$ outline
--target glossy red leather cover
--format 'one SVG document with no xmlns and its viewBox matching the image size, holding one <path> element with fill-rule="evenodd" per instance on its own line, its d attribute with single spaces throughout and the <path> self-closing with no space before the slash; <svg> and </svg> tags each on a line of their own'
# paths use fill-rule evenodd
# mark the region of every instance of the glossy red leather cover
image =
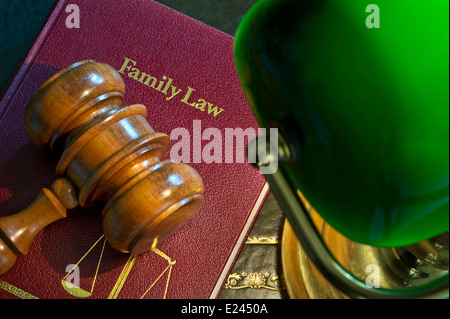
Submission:
<svg viewBox="0 0 450 319">
<path fill-rule="evenodd" d="M 125 104 L 141 103 L 148 107 L 148 120 L 155 130 L 169 134 L 174 128 L 185 127 L 193 138 L 193 120 L 201 120 L 202 130 L 211 127 L 218 128 L 224 136 L 225 128 L 257 128 L 256 122 L 246 101 L 235 71 L 233 56 L 233 38 L 223 33 L 160 4 L 147 0 L 120 1 L 73 0 L 69 3 L 78 5 L 80 14 L 80 28 L 67 28 L 66 20 L 72 11 L 66 12 L 67 0 L 59 1 L 0 103 L 0 216 L 14 214 L 29 205 L 42 187 L 49 187 L 56 176 L 54 172 L 59 157 L 48 150 L 37 150 L 26 134 L 24 122 L 24 108 L 31 95 L 52 75 L 65 66 L 84 59 L 107 63 L 120 70 L 127 58 L 133 60 L 128 65 L 167 82 L 172 79 L 171 85 L 181 90 L 179 94 L 170 99 L 171 86 L 165 94 L 128 76 L 130 69 L 124 69 L 123 77 L 126 84 Z M 268 191 L 264 178 L 250 164 L 202 163 L 190 163 L 203 177 L 206 189 L 204 206 L 186 225 L 157 247 L 177 262 L 172 269 L 166 298 L 216 298 Z M 100 209 L 74 209 L 66 219 L 58 221 L 41 231 L 31 246 L 28 255 L 19 257 L 12 269 L 0 276 L 0 298 L 32 297 L 45 298 L 76 298 L 65 290 L 61 282 L 69 270 L 68 265 L 77 263 L 102 234 Z M 91 298 L 108 298 L 112 290 L 118 288 L 118 280 L 129 256 L 115 251 L 106 244 L 97 274 L 96 270 L 102 245 L 102 240 L 79 265 L 81 287 L 89 292 L 96 278 Z M 116 298 L 140 298 L 168 265 L 168 261 L 151 251 L 137 258 Z M 168 272 L 167 271 L 144 298 L 163 298 Z M 186 102 L 191 103 L 202 99 L 214 105 L 209 109 L 206 105 L 203 111 L 182 101 L 190 89 L 191 93 Z"/>
</svg>

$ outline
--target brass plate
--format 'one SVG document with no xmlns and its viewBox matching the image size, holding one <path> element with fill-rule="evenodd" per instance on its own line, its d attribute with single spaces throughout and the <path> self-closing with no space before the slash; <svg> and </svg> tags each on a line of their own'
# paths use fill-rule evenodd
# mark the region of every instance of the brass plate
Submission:
<svg viewBox="0 0 450 319">
<path fill-rule="evenodd" d="M 286 218 L 283 228 L 281 243 L 281 251 L 282 267 L 286 286 L 290 299 L 337 299 L 348 298 L 328 282 L 316 267 L 303 249 L 288 220 Z M 314 218 L 317 226 L 320 221 Z"/>
<path fill-rule="evenodd" d="M 308 295 L 305 288 L 302 278 L 299 260 L 299 254 L 301 249 L 300 244 L 290 224 L 287 219 L 285 219 L 281 242 L 281 251 L 282 267 L 286 286 L 290 299 L 308 299 Z"/>
</svg>

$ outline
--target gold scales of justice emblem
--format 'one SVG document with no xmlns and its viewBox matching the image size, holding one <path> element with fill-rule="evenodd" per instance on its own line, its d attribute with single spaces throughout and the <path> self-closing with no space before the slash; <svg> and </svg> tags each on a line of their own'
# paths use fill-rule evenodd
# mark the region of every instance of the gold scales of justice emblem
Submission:
<svg viewBox="0 0 450 319">
<path fill-rule="evenodd" d="M 68 272 L 61 281 L 63 288 L 70 294 L 79 298 L 90 298 L 93 294 L 96 281 L 98 276 L 98 272 L 101 264 L 106 242 L 105 236 L 101 234 L 101 236 Z M 85 290 L 74 283 L 79 275 L 79 271 L 78 268 L 81 263 L 92 251 L 99 243 L 103 241 L 97 264 L 90 291 Z M 156 237 L 152 245 L 151 251 L 158 255 L 167 261 L 168 265 L 140 297 L 142 300 L 158 282 L 163 277 L 166 272 L 168 272 L 163 299 L 166 299 L 173 267 L 177 262 L 156 247 L 158 239 Z M 117 299 L 138 257 L 137 255 L 130 255 L 108 297 L 108 299 Z"/>
</svg>

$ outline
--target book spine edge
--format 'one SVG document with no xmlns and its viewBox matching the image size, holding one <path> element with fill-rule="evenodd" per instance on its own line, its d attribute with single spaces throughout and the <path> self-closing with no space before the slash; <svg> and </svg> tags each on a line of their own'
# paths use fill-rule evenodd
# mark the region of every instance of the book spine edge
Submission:
<svg viewBox="0 0 450 319">
<path fill-rule="evenodd" d="M 257 215 L 261 209 L 270 191 L 270 188 L 268 182 L 265 182 L 258 197 L 246 222 L 233 249 L 228 258 L 227 262 L 224 267 L 217 281 L 215 286 L 210 295 L 209 299 L 217 299 L 223 287 L 227 277 L 233 266 L 239 253 L 242 249 L 245 241 L 256 219 Z"/>
</svg>

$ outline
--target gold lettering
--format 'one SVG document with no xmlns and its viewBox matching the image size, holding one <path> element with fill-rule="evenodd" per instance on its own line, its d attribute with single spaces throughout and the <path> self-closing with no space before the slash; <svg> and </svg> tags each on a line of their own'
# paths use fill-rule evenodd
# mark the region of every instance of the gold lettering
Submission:
<svg viewBox="0 0 450 319">
<path fill-rule="evenodd" d="M 194 107 L 195 106 L 195 102 L 189 103 L 188 101 L 193 91 L 194 91 L 196 90 L 190 87 L 188 87 L 188 91 L 182 101 L 184 103 Z"/>
<path fill-rule="evenodd" d="M 166 100 L 170 101 L 168 100 L 170 100 L 182 91 L 181 89 L 176 90 L 178 89 L 174 86 L 172 86 L 172 94 L 171 96 L 166 98 Z"/>
<path fill-rule="evenodd" d="M 167 82 L 165 87 L 163 91 L 162 92 L 162 93 L 167 94 L 167 92 L 173 81 L 173 79 L 169 78 L 168 82 Z"/>
<path fill-rule="evenodd" d="M 196 102 L 195 108 L 201 110 L 201 111 L 205 111 L 205 106 L 206 108 L 207 101 L 204 100 L 204 99 L 199 99 L 197 104 Z"/>
<path fill-rule="evenodd" d="M 136 62 L 130 59 L 125 57 L 125 60 L 121 68 L 118 72 L 123 73 L 121 74 L 125 74 L 124 71 L 126 69 L 130 70 L 131 66 L 128 66 L 128 62 L 132 62 L 135 67 L 136 63 Z"/>
<path fill-rule="evenodd" d="M 163 87 L 164 81 L 168 78 L 165 76 L 163 76 L 163 80 L 160 80 L 158 87 L 157 86 L 156 90 L 161 91 L 162 85 Z"/>
<path fill-rule="evenodd" d="M 220 114 L 223 110 L 224 109 L 220 108 L 219 107 L 220 111 L 217 111 L 217 107 L 212 108 L 213 104 L 208 102 L 208 114 L 212 114 L 210 113 L 214 112 L 213 116 L 215 117 Z"/>
<path fill-rule="evenodd" d="M 136 68 L 133 68 L 130 70 L 135 72 L 130 72 L 128 75 L 129 77 L 134 79 L 137 80 L 138 80 L 138 77 L 140 73 L 140 70 Z M 134 71 L 135 70 L 137 71 Z"/>
<path fill-rule="evenodd" d="M 143 83 L 153 88 L 155 87 L 155 82 L 156 84 L 157 79 L 156 77 L 152 77 L 152 76 L 146 73 L 142 72 L 141 76 L 139 80 L 139 82 Z M 149 84 L 151 80 L 152 82 L 153 83 Z M 144 80 L 145 77 L 147 77 L 145 81 Z"/>
<path fill-rule="evenodd" d="M 161 80 L 147 73 L 141 71 L 136 67 L 136 61 L 126 57 L 121 67 L 118 72 L 127 76 L 167 95 L 166 100 L 169 101 L 183 91 L 172 84 L 174 80 L 164 75 Z M 188 89 L 185 95 L 181 101 L 182 102 L 193 107 L 198 110 L 199 110 L 215 117 L 224 111 L 224 110 L 201 98 L 195 102 L 193 96 L 191 101 L 191 96 L 196 89 L 188 86 Z"/>
</svg>

